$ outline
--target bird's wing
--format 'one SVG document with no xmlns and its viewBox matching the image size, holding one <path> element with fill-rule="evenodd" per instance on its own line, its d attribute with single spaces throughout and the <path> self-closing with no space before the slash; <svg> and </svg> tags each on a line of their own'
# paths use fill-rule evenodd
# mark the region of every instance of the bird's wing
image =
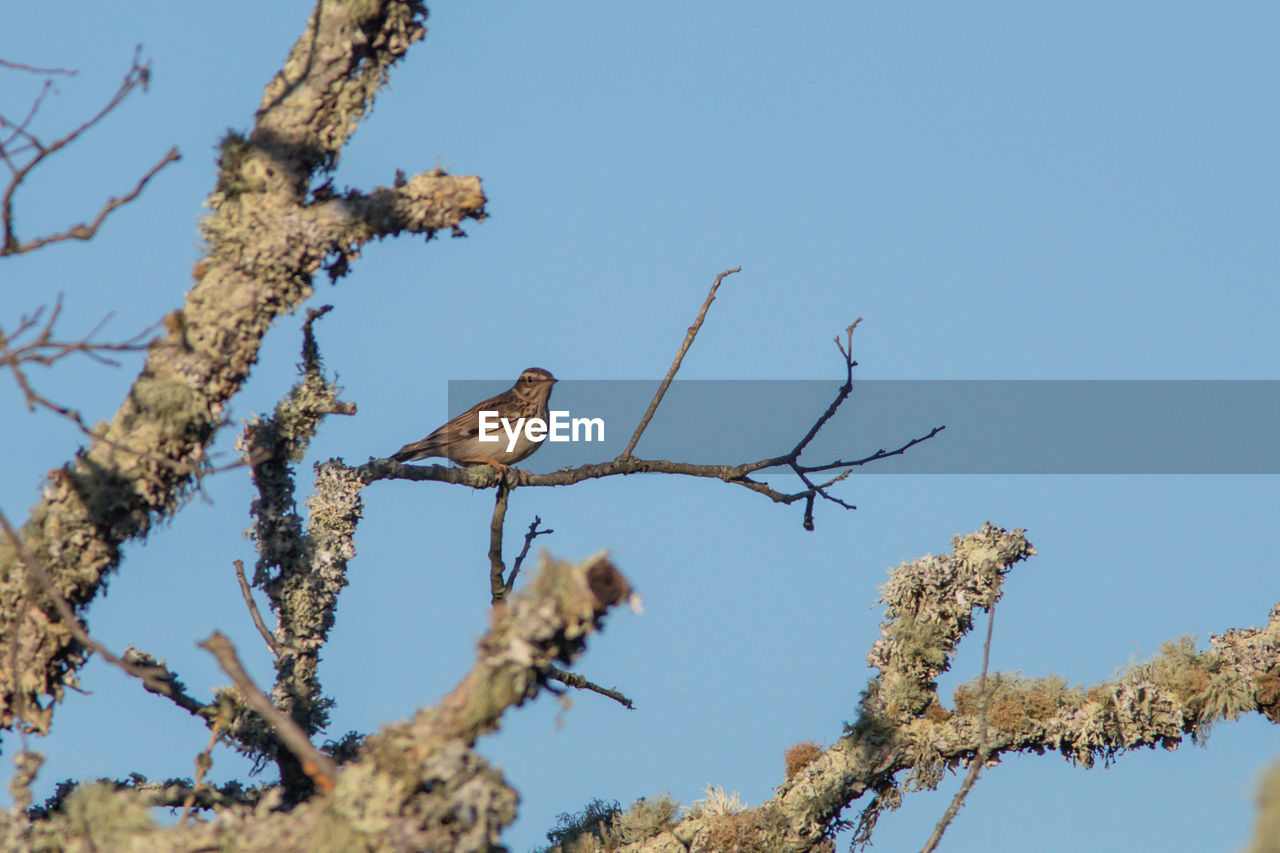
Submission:
<svg viewBox="0 0 1280 853">
<path fill-rule="evenodd" d="M 479 412 L 483 410 L 496 411 L 506 392 L 479 403 L 440 427 L 424 438 L 416 442 L 407 444 L 389 458 L 402 462 L 437 456 L 448 457 L 447 449 L 475 438 L 479 433 Z"/>
</svg>

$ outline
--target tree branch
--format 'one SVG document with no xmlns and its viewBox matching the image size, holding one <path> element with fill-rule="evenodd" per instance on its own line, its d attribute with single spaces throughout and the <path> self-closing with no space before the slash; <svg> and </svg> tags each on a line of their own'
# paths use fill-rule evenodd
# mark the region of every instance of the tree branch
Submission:
<svg viewBox="0 0 1280 853">
<path fill-rule="evenodd" d="M 680 366 L 684 357 L 701 327 L 709 307 L 722 281 L 727 276 L 741 271 L 741 266 L 721 272 L 716 278 L 693 323 L 688 329 L 685 337 L 670 367 L 631 438 L 623 452 L 619 455 L 618 460 L 630 458 L 631 454 L 665 394 Z"/>
<path fill-rule="evenodd" d="M 538 526 L 541 522 L 541 518 L 536 515 L 524 537 L 524 544 L 521 551 L 515 560 L 505 585 L 508 594 L 512 590 L 523 563 L 530 549 L 532 543 L 538 536 L 551 534 L 555 531 L 551 529 L 538 530 Z"/>
<path fill-rule="evenodd" d="M 194 716 L 211 718 L 211 708 L 189 696 L 182 681 L 163 664 L 147 653 L 130 648 L 122 655 L 116 655 L 100 642 L 92 638 L 76 617 L 71 606 L 56 588 L 53 581 L 38 557 L 33 554 L 4 514 L 0 511 L 0 527 L 17 559 L 14 567 L 21 575 L 17 580 L 24 585 L 29 577 L 35 581 L 43 600 L 50 602 L 77 643 L 84 648 L 98 653 L 102 658 L 131 676 L 140 680 L 147 691 L 167 698 Z M 42 718 L 46 719 L 51 709 L 38 707 L 25 709 L 26 718 L 35 729 Z M 3 674 L 7 680 L 14 677 L 13 664 L 16 653 L 12 649 L 5 666 L 10 671 Z M 36 595 L 36 590 L 28 589 L 24 595 L 24 601 Z"/>
<path fill-rule="evenodd" d="M 503 527 L 510 488 L 504 481 L 497 483 L 494 512 L 491 519 L 489 552 L 490 572 L 491 604 L 496 605 L 504 600 L 507 590 L 504 578 L 505 568 L 502 555 Z"/>
<path fill-rule="evenodd" d="M 922 853 L 931 853 L 935 850 L 945 831 L 960 809 L 989 757 L 989 750 L 987 744 L 987 730 L 988 696 L 986 691 L 988 668 L 994 621 L 994 603 L 988 607 L 988 621 L 978 688 L 980 698 L 978 712 L 978 732 L 979 746 L 970 763 L 970 769 L 962 784 L 922 849 Z"/>
<path fill-rule="evenodd" d="M 629 710 L 634 710 L 634 705 L 631 699 L 615 689 L 607 688 L 590 681 L 581 675 L 552 666 L 547 668 L 547 677 L 560 682 L 576 689 L 584 689 L 611 698 Z"/>
<path fill-rule="evenodd" d="M 1190 639 L 1168 644 L 1151 660 L 1133 666 L 1113 681 L 1075 688 L 1055 676 L 1041 679 L 997 674 L 957 688 L 953 709 L 942 706 L 935 681 L 949 666 L 959 640 L 972 628 L 975 608 L 992 608 L 1000 597 L 1003 578 L 1014 564 L 1036 553 L 1021 532 L 989 526 L 953 541 L 952 553 L 899 565 L 882 589 L 887 615 L 867 662 L 880 673 L 867 685 L 859 717 L 836 743 L 790 774 L 766 804 L 729 815 L 694 812 L 640 841 L 617 846 L 623 852 L 708 848 L 708 840 L 732 830 L 757 848 L 794 852 L 830 849 L 832 833 L 849 825 L 839 818 L 845 808 L 867 792 L 875 795 L 863 812 L 854 844 L 867 843 L 881 811 L 897 807 L 905 791 L 935 788 L 948 770 L 968 761 L 979 766 L 1006 752 L 1056 752 L 1087 767 L 1141 746 L 1176 747 L 1187 734 L 1198 739 L 1216 721 L 1255 711 L 1280 723 L 1280 667 L 1274 655 L 1280 640 L 1280 604 L 1273 608 L 1265 629 L 1232 630 L 1212 638 L 1208 649 L 1197 653 Z"/>
<path fill-rule="evenodd" d="M 48 87 L 37 98 L 26 118 L 16 125 L 0 117 L 0 128 L 9 127 L 14 131 L 0 146 L 0 159 L 10 167 L 11 177 L 0 199 L 0 257 L 25 253 L 52 243 L 73 239 L 90 240 L 108 216 L 119 207 L 137 198 L 151 179 L 165 166 L 180 159 L 177 149 L 173 148 L 137 182 L 135 188 L 124 196 L 110 198 L 90 224 L 81 223 L 62 232 L 25 241 L 18 240 L 15 229 L 14 195 L 31 172 L 50 156 L 76 141 L 120 105 L 133 90 L 140 88 L 145 91 L 149 80 L 150 66 L 139 62 L 140 48 L 135 54 L 132 64 L 118 90 L 99 112 L 70 132 L 51 143 L 45 144 L 27 129 L 38 111 Z M 14 154 L 34 151 L 25 163 L 14 165 Z M 59 69 L 42 70 L 18 65 L 22 69 L 46 74 L 67 73 Z M 10 144 L 19 137 L 25 141 L 20 150 L 9 148 Z"/>
<path fill-rule="evenodd" d="M 274 657 L 278 656 L 275 640 L 262 617 L 245 574 L 242 560 L 237 559 L 233 563 L 237 579 L 245 602 L 255 626 Z"/>
</svg>

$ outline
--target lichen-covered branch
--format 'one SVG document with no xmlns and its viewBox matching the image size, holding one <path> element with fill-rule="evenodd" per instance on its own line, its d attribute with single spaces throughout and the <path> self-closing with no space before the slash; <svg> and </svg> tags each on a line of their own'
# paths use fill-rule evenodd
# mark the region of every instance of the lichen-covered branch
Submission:
<svg viewBox="0 0 1280 853">
<path fill-rule="evenodd" d="M 1086 767 L 1140 747 L 1176 748 L 1186 736 L 1201 737 L 1214 723 L 1254 711 L 1280 723 L 1280 605 L 1273 609 L 1266 628 L 1228 631 L 1199 652 L 1189 639 L 1167 643 L 1156 657 L 1132 666 L 1116 679 L 1086 687 L 1070 686 L 1064 680 L 994 674 L 985 680 L 985 698 L 975 680 L 957 689 L 950 709 L 937 696 L 936 680 L 949 666 L 959 639 L 972 628 L 975 610 L 992 606 L 1000 597 L 1003 577 L 1014 564 L 1036 553 L 1022 533 L 989 525 L 953 542 L 953 552 L 900 565 L 882 589 L 887 618 L 867 660 L 879 673 L 866 688 L 858 717 L 831 748 L 805 750 L 802 759 L 788 754 L 788 774 L 770 801 L 741 810 L 694 808 L 678 818 L 673 809 L 663 820 L 653 820 L 649 802 L 617 815 L 609 826 L 584 835 L 575 851 L 712 851 L 730 848 L 746 851 L 832 851 L 834 832 L 852 826 L 841 819 L 846 808 L 868 794 L 854 842 L 868 841 L 877 817 L 912 791 L 935 788 L 944 776 L 982 753 L 993 764 L 1006 752 L 1055 752 Z"/>
<path fill-rule="evenodd" d="M 206 450 L 226 415 L 227 403 L 246 379 L 270 324 L 311 296 L 313 275 L 335 256 L 345 262 L 367 239 L 408 229 L 426 235 L 484 216 L 484 198 L 478 179 L 429 173 L 362 198 L 306 200 L 319 171 L 333 164 L 393 66 L 424 33 L 425 9 L 420 2 L 350 1 L 319 4 L 282 70 L 270 83 L 248 137 L 229 136 L 222 146 L 218 184 L 209 201 L 211 212 L 201 225 L 208 246 L 184 305 L 166 318 L 167 334 L 151 342 L 145 366 L 110 423 L 96 428 L 96 440 L 74 461 L 55 471 L 22 531 L 25 544 L 48 569 L 60 594 L 75 607 L 83 606 L 102 588 L 106 574 L 118 564 L 122 543 L 145 535 L 153 523 L 180 508 L 207 463 Z M 0 643 L 0 726 L 48 731 L 52 708 L 85 660 L 84 650 L 44 600 L 29 606 L 24 597 L 29 585 L 12 548 L 0 544 L 0 624 L 10 626 Z"/>
<path fill-rule="evenodd" d="M 247 452 L 258 494 L 250 510 L 256 520 L 252 533 L 260 552 L 253 583 L 266 592 L 278 622 L 269 642 L 274 655 L 277 677 L 272 693 L 272 704 L 308 737 L 326 728 L 331 701 L 323 697 L 318 677 L 319 652 L 333 624 L 337 595 L 345 584 L 345 563 L 355 553 L 351 540 L 358 511 L 349 528 L 331 514 L 313 515 L 306 534 L 294 500 L 294 465 L 302 459 L 323 417 L 332 414 L 355 414 L 355 405 L 338 399 L 340 388 L 325 378 L 313 324 L 332 308 L 310 309 L 303 327 L 301 378 L 268 418 L 255 418 L 246 428 L 239 448 Z M 271 756 L 279 764 L 282 783 L 291 802 L 308 795 L 313 777 L 299 762 L 296 749 L 277 748 Z M 335 549 L 342 558 L 335 563 L 334 535 L 345 535 L 345 541 Z M 322 547 L 315 548 L 315 538 L 321 539 Z"/>
<path fill-rule="evenodd" d="M 523 590 L 492 612 L 491 626 L 479 643 L 475 666 L 440 703 L 367 738 L 356 759 L 338 770 L 335 790 L 283 811 L 278 791 L 255 794 L 248 804 L 232 791 L 230 804 L 211 793 L 204 802 L 218 820 L 167 827 L 156 826 L 148 811 L 158 795 L 171 802 L 178 791 L 157 792 L 110 784 L 86 785 L 71 793 L 45 820 L 30 821 L 20 812 L 0 811 L 0 846 L 7 850 L 97 849 L 176 852 L 231 849 L 249 851 L 380 850 L 435 850 L 456 853 L 489 853 L 498 848 L 500 832 L 515 818 L 517 795 L 498 772 L 472 749 L 477 737 L 495 729 L 503 712 L 538 695 L 549 667 L 576 660 L 610 608 L 631 598 L 630 584 L 603 554 L 576 565 L 549 560 Z"/>
</svg>

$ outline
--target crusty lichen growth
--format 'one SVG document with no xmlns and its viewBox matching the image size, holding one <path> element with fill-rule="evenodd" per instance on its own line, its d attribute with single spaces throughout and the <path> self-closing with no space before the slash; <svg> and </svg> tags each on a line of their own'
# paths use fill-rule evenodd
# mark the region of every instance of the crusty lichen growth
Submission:
<svg viewBox="0 0 1280 853">
<path fill-rule="evenodd" d="M 276 318 L 297 308 L 312 292 L 312 276 L 333 256 L 350 259 L 366 240 L 405 230 L 427 235 L 485 215 L 479 179 L 430 173 L 391 191 L 307 204 L 307 191 L 323 169 L 333 164 L 391 67 L 425 33 L 423 4 L 398 0 L 348 0 L 322 4 L 279 74 L 269 83 L 251 133 L 223 140 L 218 185 L 207 201 L 211 212 L 201 224 L 208 251 L 183 307 L 167 316 L 167 334 L 152 342 L 144 367 L 122 405 L 85 453 L 53 474 L 21 533 L 69 602 L 79 608 L 95 596 L 119 562 L 122 543 L 145 535 L 154 522 L 182 507 L 206 462 L 205 454 L 231 397 L 239 390 L 257 358 L 262 339 Z M 28 608 L 29 582 L 10 549 L 0 553 L 0 689 L 0 726 L 48 731 L 51 709 L 84 661 L 83 652 L 47 602 Z"/>
<path fill-rule="evenodd" d="M 978 532 L 954 539 L 952 554 L 927 557 L 898 567 L 882 587 L 882 601 L 886 606 L 882 634 L 867 657 L 868 664 L 881 672 L 878 698 L 883 711 L 905 722 L 923 712 L 936 698 L 936 678 L 949 667 L 951 655 L 962 636 L 971 628 L 974 608 L 989 608 L 999 600 L 1002 578 L 1012 565 L 1036 553 L 1021 531 L 1009 532 L 988 523 Z"/>
</svg>

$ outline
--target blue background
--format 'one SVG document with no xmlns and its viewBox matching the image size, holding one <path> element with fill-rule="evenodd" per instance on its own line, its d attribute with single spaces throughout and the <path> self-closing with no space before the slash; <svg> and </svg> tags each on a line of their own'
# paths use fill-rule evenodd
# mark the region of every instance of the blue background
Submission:
<svg viewBox="0 0 1280 853">
<path fill-rule="evenodd" d="M 371 245 L 338 287 L 319 280 L 311 303 L 337 306 L 317 327 L 323 354 L 360 414 L 326 421 L 307 462 L 339 456 L 355 464 L 419 438 L 445 419 L 447 379 L 510 377 L 532 364 L 574 380 L 660 378 L 716 273 L 734 266 L 681 373 L 699 379 L 840 379 L 842 367 L 831 338 L 857 317 L 858 376 L 881 379 L 1277 379 L 1280 10 L 1274 3 L 870 4 L 593 4 L 512 2 L 433 6 L 426 43 L 415 46 L 342 158 L 335 183 L 366 189 L 436 165 L 483 177 L 492 216 L 462 240 L 395 239 Z M 862 659 L 877 633 L 876 586 L 897 562 L 940 551 L 985 520 L 1026 530 L 1041 554 L 1011 575 L 996 621 L 992 667 L 1093 683 L 1154 652 L 1165 639 L 1263 624 L 1277 597 L 1274 541 L 1280 484 L 1274 476 L 853 476 L 840 492 L 858 511 L 819 506 L 816 533 L 801 531 L 800 512 L 714 481 L 639 476 L 514 494 L 507 520 L 513 534 L 537 514 L 557 532 L 537 543 L 573 559 L 608 547 L 647 601 L 644 616 L 614 615 L 578 670 L 635 698 L 634 713 L 594 695 L 575 695 L 568 710 L 548 696 L 510 714 L 481 748 L 522 792 L 521 818 L 505 839 L 518 852 L 538 844 L 556 816 L 599 796 L 626 802 L 666 790 L 687 804 L 716 783 L 758 805 L 782 779 L 782 751 L 799 740 L 834 741 L 870 674 Z M 0 323 L 65 295 L 68 338 L 115 311 L 106 335 L 127 338 L 181 303 L 200 249 L 196 223 L 215 176 L 214 147 L 227 128 L 245 129 L 313 4 L 16 4 L 6 11 L 3 59 L 80 69 L 43 108 L 37 128 L 51 136 L 76 125 L 110 97 L 138 42 L 153 64 L 152 87 L 33 175 L 16 196 L 22 237 L 89 219 L 107 196 L 124 192 L 174 143 L 185 155 L 87 244 L 63 245 L 0 262 Z M 485 622 L 489 494 L 428 482 L 373 485 L 320 677 L 338 701 L 330 734 L 373 729 L 443 695 L 466 670 Z M 1257 774 L 1280 754 L 1276 728 L 1252 717 L 1216 728 L 1207 747 L 1124 755 L 1111 769 L 1080 770 L 1056 756 L 1013 756 L 986 773 L 944 841 L 946 850 L 1236 850 L 1249 836 Z M 253 491 L 243 470 L 216 476 L 176 519 L 125 550 L 124 566 L 89 612 L 92 633 L 117 651 L 132 643 L 168 660 L 198 697 L 226 680 L 195 643 L 216 628 L 231 634 L 256 679 L 269 684 L 271 664 L 247 617 L 230 564 L 255 555 L 242 536 Z M 37 793 L 68 776 L 191 775 L 207 730 L 98 660 L 56 714 Z M 0 380 L 0 506 L 17 521 L 38 498 L 43 476 L 75 453 L 82 436 L 54 414 L 25 412 L 14 383 Z M 117 409 L 141 361 L 127 357 L 119 370 L 84 362 L 31 372 L 40 390 L 98 420 Z M 269 410 L 292 383 L 302 316 L 277 322 L 232 418 Z M 875 849 L 918 849 L 960 781 L 955 777 L 880 821 Z M 22 115 L 40 79 L 3 70 L 2 114 Z M 981 644 L 967 642 L 942 692 L 977 673 Z M 243 777 L 246 763 L 220 747 L 210 779 Z M 230 429 L 216 446 L 232 461 Z"/>
</svg>

